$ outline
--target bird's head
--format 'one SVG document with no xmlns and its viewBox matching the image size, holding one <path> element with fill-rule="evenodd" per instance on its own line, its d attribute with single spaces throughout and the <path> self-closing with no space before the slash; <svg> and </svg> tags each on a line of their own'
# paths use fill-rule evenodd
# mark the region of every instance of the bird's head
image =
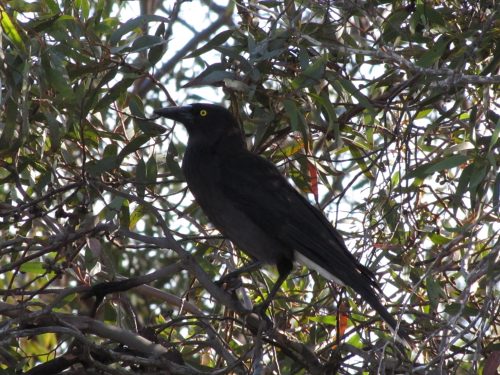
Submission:
<svg viewBox="0 0 500 375">
<path fill-rule="evenodd" d="M 185 126 L 188 132 L 190 142 L 196 143 L 201 142 L 207 145 L 222 144 L 227 142 L 236 144 L 243 146 L 244 144 L 242 134 L 237 122 L 231 113 L 224 107 L 212 104 L 198 103 L 182 106 L 161 108 L 154 111 L 157 115 L 180 122 Z"/>
</svg>

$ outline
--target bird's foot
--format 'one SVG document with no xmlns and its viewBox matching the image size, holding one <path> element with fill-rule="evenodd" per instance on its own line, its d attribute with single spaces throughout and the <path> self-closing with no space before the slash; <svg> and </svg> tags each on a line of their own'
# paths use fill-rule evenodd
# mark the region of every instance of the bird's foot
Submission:
<svg viewBox="0 0 500 375">
<path fill-rule="evenodd" d="M 240 275 L 251 272 L 261 266 L 262 262 L 258 261 L 255 261 L 242 267 L 234 270 L 221 277 L 218 281 L 214 282 L 220 287 L 225 287 L 226 284 L 231 289 L 236 289 L 241 287 L 242 283 Z"/>
<path fill-rule="evenodd" d="M 270 317 L 266 314 L 269 304 L 264 302 L 264 303 L 259 304 L 254 306 L 252 310 L 253 314 L 257 315 L 260 319 L 263 325 L 263 331 L 269 330 L 273 328 L 274 324 Z"/>
<path fill-rule="evenodd" d="M 225 290 L 226 291 L 234 291 L 239 288 L 243 285 L 243 283 L 241 279 L 238 275 L 232 275 L 231 273 L 224 276 L 223 276 L 218 280 L 214 282 L 217 286 Z"/>
</svg>

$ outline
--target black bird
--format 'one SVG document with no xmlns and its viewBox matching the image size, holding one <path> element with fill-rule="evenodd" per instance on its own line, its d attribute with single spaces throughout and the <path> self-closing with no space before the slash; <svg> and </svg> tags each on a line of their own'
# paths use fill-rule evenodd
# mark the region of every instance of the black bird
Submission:
<svg viewBox="0 0 500 375">
<path fill-rule="evenodd" d="M 373 273 L 359 262 L 348 250 L 341 236 L 320 211 L 295 190 L 272 163 L 246 149 L 243 133 L 231 113 L 223 107 L 210 104 L 194 104 L 185 106 L 164 108 L 154 111 L 157 115 L 181 122 L 186 127 L 189 138 L 182 166 L 188 186 L 198 203 L 209 219 L 221 233 L 257 261 L 276 265 L 280 275 L 269 295 L 273 296 L 292 270 L 294 260 L 318 272 L 324 277 L 341 285 L 349 286 L 362 296 L 380 315 L 388 324 L 393 331 L 397 330 L 398 323 L 381 303 L 375 291 L 381 292 Z M 400 339 L 406 340 L 406 335 L 401 335 L 401 328 L 399 332 Z"/>
</svg>

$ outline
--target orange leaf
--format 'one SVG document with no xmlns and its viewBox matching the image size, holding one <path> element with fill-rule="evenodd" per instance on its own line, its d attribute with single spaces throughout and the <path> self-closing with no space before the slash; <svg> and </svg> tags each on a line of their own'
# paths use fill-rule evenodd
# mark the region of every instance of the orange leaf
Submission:
<svg viewBox="0 0 500 375">
<path fill-rule="evenodd" d="M 318 198 L 318 173 L 317 169 L 315 165 L 309 161 L 308 162 L 308 168 L 310 180 L 310 188 L 317 202 Z"/>
<path fill-rule="evenodd" d="M 348 305 L 346 302 L 342 302 L 339 307 L 339 315 L 338 328 L 339 336 L 343 336 L 347 328 L 348 324 L 348 318 L 349 316 L 348 311 L 349 313 Z"/>
</svg>

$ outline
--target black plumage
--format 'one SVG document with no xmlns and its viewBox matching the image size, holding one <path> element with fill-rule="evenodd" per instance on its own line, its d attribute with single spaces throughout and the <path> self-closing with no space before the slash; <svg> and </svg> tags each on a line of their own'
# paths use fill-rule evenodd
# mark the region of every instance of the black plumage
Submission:
<svg viewBox="0 0 500 375">
<path fill-rule="evenodd" d="M 318 272 L 326 278 L 350 287 L 358 293 L 374 308 L 394 331 L 398 323 L 381 303 L 375 290 L 380 290 L 372 272 L 360 263 L 347 249 L 341 236 L 320 211 L 295 190 L 272 163 L 247 150 L 242 132 L 232 114 L 223 107 L 209 104 L 193 104 L 187 106 L 158 109 L 155 114 L 183 123 L 188 132 L 189 138 L 182 166 L 189 188 L 210 221 L 227 237 L 241 249 L 258 261 L 276 265 L 279 273 L 279 278 L 270 294 L 277 290 L 293 268 L 293 262 L 297 261 Z"/>
</svg>

